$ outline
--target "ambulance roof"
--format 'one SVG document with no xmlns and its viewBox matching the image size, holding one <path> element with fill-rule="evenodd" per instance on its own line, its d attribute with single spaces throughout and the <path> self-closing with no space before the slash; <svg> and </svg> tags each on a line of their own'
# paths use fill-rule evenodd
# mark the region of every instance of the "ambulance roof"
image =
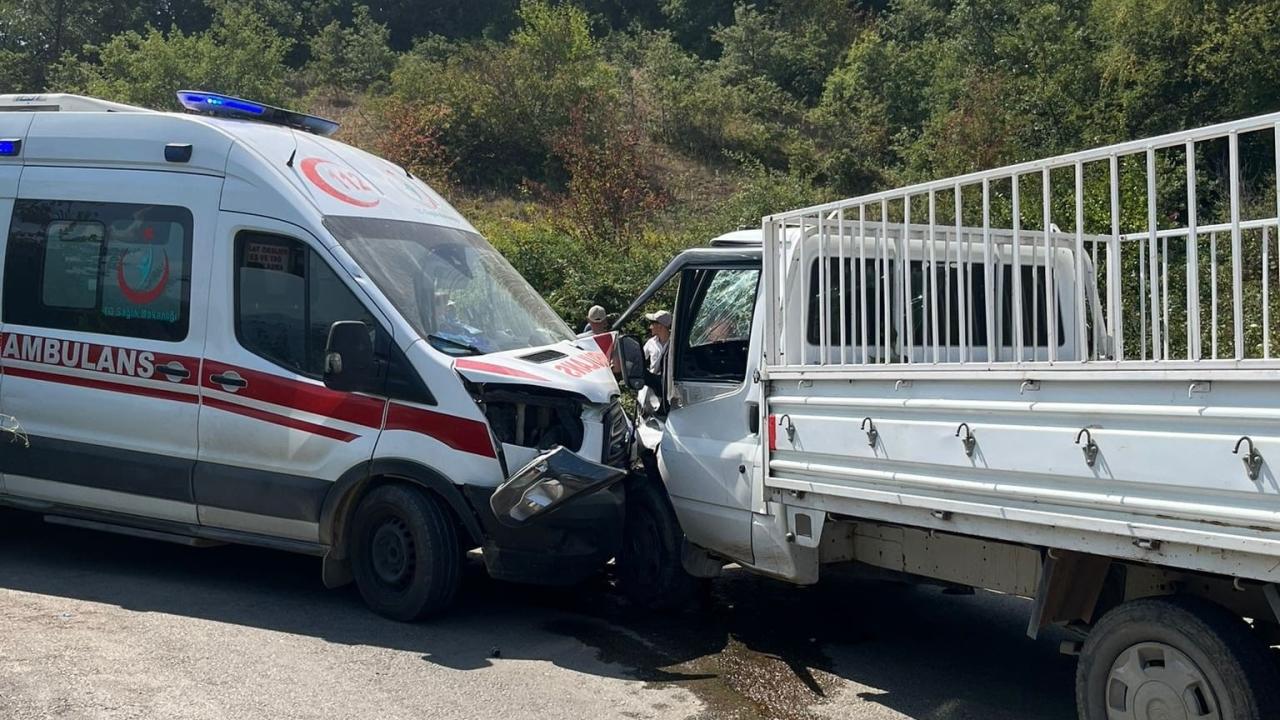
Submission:
<svg viewBox="0 0 1280 720">
<path fill-rule="evenodd" d="M 175 171 L 223 176 L 239 185 L 237 192 L 224 192 L 224 210 L 269 211 L 261 203 L 302 201 L 322 215 L 361 216 L 428 223 L 475 231 L 468 222 L 430 187 L 394 163 L 344 143 L 283 125 L 233 117 L 159 112 L 98 99 L 64 94 L 0 95 L 0 166 L 20 164 Z M 258 193 L 257 208 L 227 207 L 237 198 L 253 198 Z"/>
<path fill-rule="evenodd" d="M 68 94 L 57 93 L 53 94 L 8 94 L 0 95 L 0 112 L 28 111 L 111 112 L 152 112 L 147 109 L 100 99 Z"/>
</svg>

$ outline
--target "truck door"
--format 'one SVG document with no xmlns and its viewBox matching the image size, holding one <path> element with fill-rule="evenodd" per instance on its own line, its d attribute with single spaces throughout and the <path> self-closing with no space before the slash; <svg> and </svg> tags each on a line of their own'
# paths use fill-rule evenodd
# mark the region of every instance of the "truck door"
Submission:
<svg viewBox="0 0 1280 720">
<path fill-rule="evenodd" d="M 751 337 L 760 270 L 757 263 L 687 267 L 682 271 L 667 366 L 669 408 L 658 458 L 672 503 L 691 542 L 745 560 L 751 559 L 752 458 L 759 453 L 758 408 L 747 401 L 753 382 L 747 375 L 748 359 L 760 350 Z"/>
<path fill-rule="evenodd" d="M 384 335 L 383 326 L 350 285 L 327 249 L 298 227 L 260 217 L 223 212 L 215 248 L 208 337 L 201 379 L 200 452 L 193 485 L 202 525 L 317 543 L 320 507 L 331 485 L 347 472 L 359 472 L 371 458 L 382 425 L 385 399 L 330 390 L 322 382 L 325 343 L 332 322 L 357 319 Z"/>
<path fill-rule="evenodd" d="M 28 166 L 23 173 L 8 235 L 3 280 L 3 361 L 5 381 L 0 389 L 0 407 L 27 431 L 31 444 L 0 442 L 0 460 L 8 493 L 52 503 L 186 523 L 197 521 L 190 483 L 197 450 L 198 391 L 196 383 L 204 337 L 203 302 L 208 290 L 209 263 L 222 179 L 186 173 Z"/>
</svg>

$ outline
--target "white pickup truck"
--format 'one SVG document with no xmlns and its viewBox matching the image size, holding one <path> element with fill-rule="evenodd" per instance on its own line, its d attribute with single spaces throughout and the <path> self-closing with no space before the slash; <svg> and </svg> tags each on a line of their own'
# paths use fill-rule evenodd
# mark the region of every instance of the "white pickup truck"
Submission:
<svg viewBox="0 0 1280 720">
<path fill-rule="evenodd" d="M 1063 650 L 1079 654 L 1076 697 L 1082 720 L 1202 718 L 1264 720 L 1280 717 L 1280 684 L 1270 647 L 1280 636 L 1280 480 L 1270 461 L 1280 458 L 1280 366 L 1271 344 L 1272 238 L 1280 238 L 1275 187 L 1280 131 L 1279 113 L 907 187 L 765 217 L 761 229 L 731 233 L 680 254 L 618 320 L 619 327 L 675 282 L 674 325 L 663 374 L 639 394 L 639 447 L 647 476 L 629 487 L 627 539 L 620 563 L 624 585 L 636 601 L 660 607 L 681 601 L 696 578 L 714 576 L 728 563 L 794 583 L 816 583 L 827 563 L 850 563 L 953 586 L 984 588 L 1031 598 L 1028 635 L 1058 623 L 1079 633 Z M 1266 177 L 1261 192 L 1247 177 Z"/>
</svg>

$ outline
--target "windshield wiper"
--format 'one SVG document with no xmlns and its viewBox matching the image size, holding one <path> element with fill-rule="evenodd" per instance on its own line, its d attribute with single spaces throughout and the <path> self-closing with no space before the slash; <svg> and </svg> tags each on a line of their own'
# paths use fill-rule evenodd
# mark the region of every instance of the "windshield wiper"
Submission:
<svg viewBox="0 0 1280 720">
<path fill-rule="evenodd" d="M 478 347 L 462 341 L 452 339 L 439 334 L 432 333 L 426 336 L 427 340 L 433 344 L 437 341 L 464 351 L 468 354 L 475 355 L 481 355 L 485 353 Z M 448 352 L 447 349 L 436 347 L 444 352 Z"/>
</svg>

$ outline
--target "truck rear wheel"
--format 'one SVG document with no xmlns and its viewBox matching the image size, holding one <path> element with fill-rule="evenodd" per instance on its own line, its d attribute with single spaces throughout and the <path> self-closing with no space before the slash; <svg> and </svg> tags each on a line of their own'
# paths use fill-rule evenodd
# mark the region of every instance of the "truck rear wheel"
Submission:
<svg viewBox="0 0 1280 720">
<path fill-rule="evenodd" d="M 1241 619 L 1219 606 L 1195 597 L 1178 596 L 1140 599 L 1121 605 L 1104 615 L 1086 639 L 1077 670 L 1076 695 L 1080 720 L 1267 720 L 1280 716 L 1276 692 L 1277 673 L 1266 647 Z"/>
<path fill-rule="evenodd" d="M 618 561 L 619 583 L 625 595 L 634 605 L 651 610 L 670 610 L 684 608 L 694 599 L 699 581 L 685 572 L 681 559 L 684 537 L 677 518 L 662 490 L 652 482 L 644 481 L 628 486 L 623 545 Z"/>
<path fill-rule="evenodd" d="M 455 526 L 446 512 L 433 497 L 417 489 L 401 485 L 386 485 L 374 489 L 361 500 L 353 518 L 351 541 L 352 568 L 357 587 L 367 605 L 381 615 L 398 621 L 412 621 L 444 609 L 452 602 L 460 581 L 461 554 Z"/>
</svg>

